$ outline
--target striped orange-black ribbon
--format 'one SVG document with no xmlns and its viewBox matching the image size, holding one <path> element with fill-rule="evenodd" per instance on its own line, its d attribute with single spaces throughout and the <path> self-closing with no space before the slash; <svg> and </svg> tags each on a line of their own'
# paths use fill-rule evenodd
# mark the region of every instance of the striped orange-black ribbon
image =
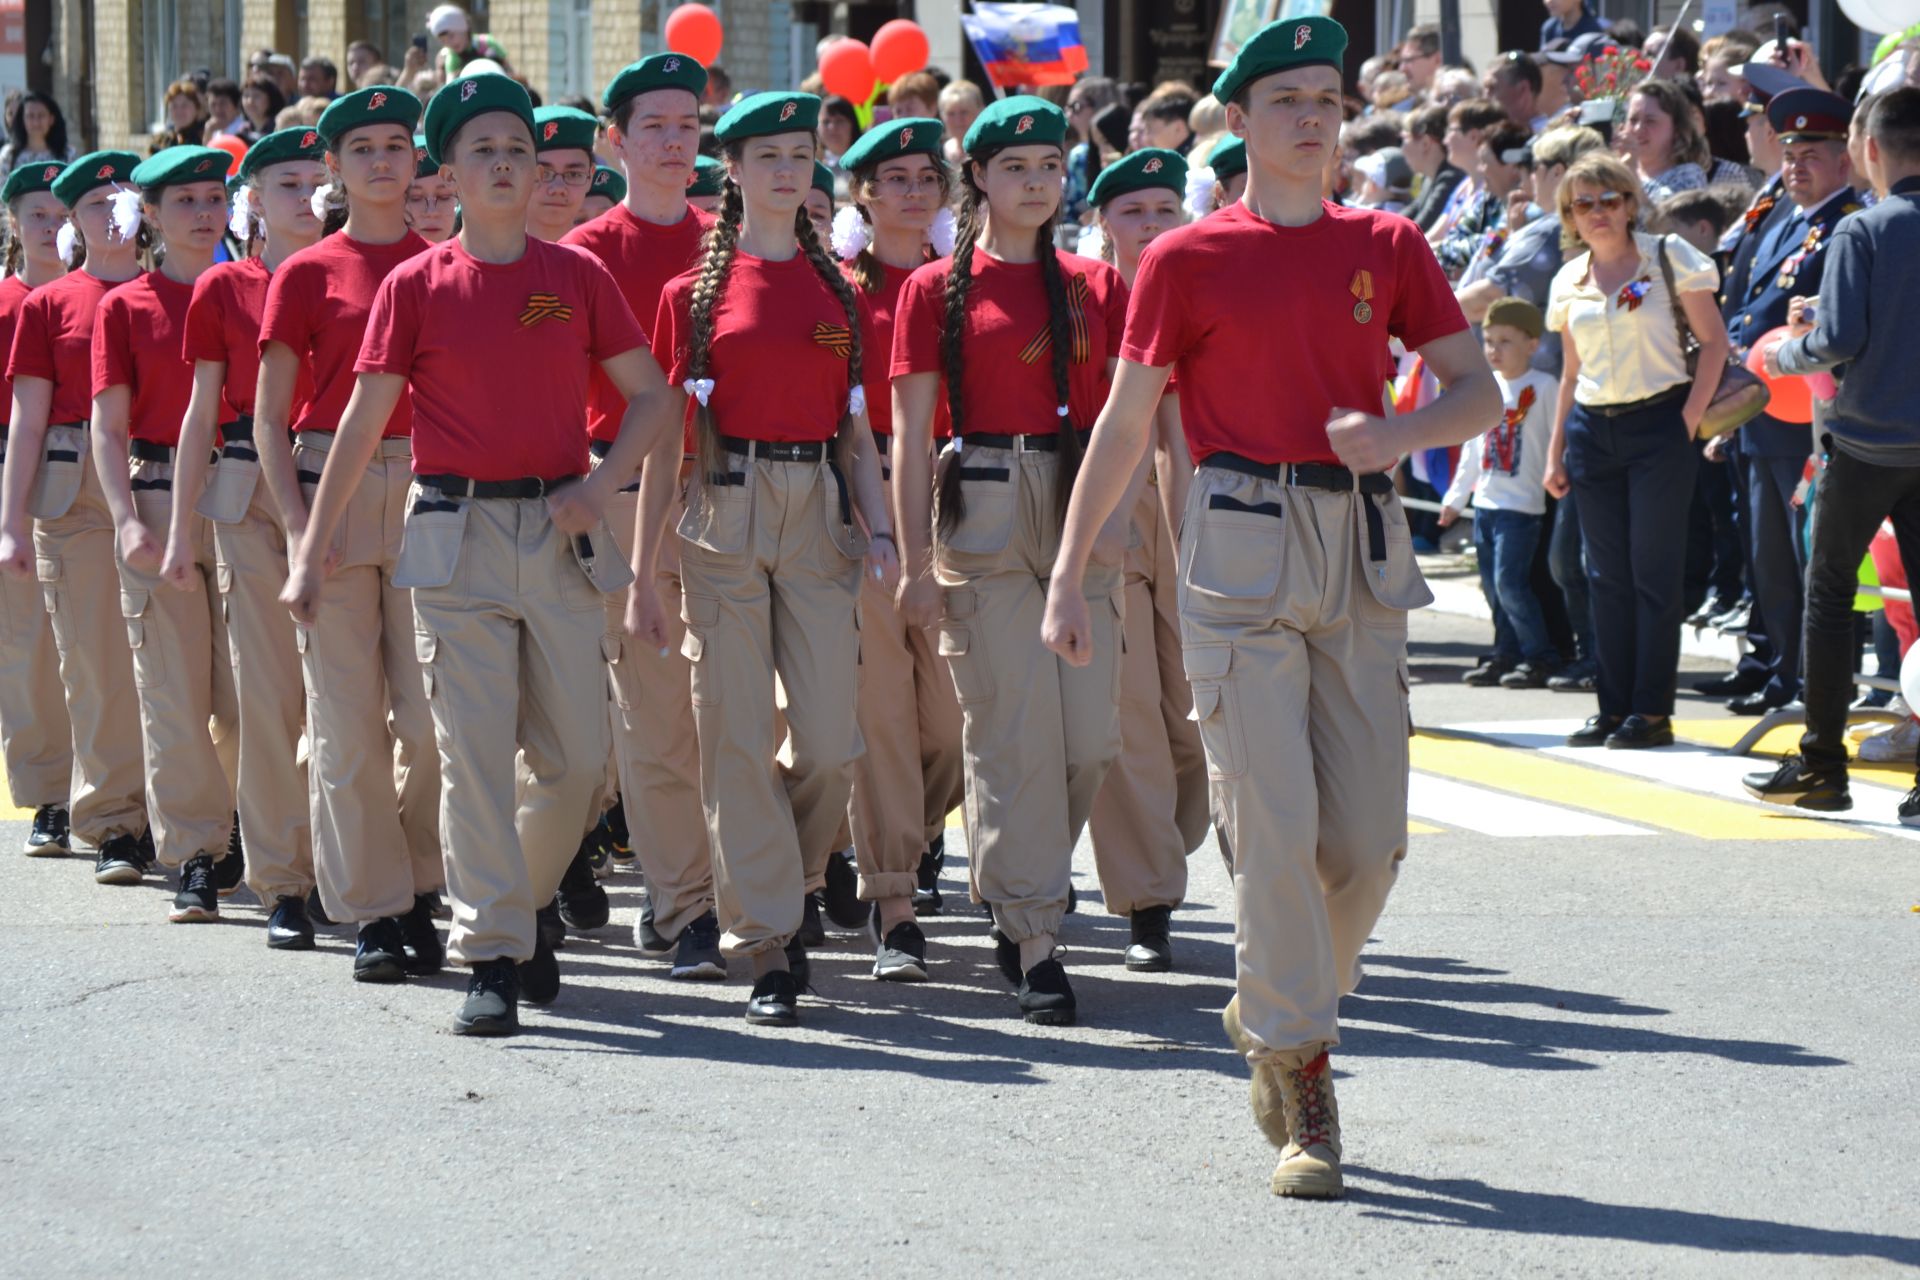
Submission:
<svg viewBox="0 0 1920 1280">
<path fill-rule="evenodd" d="M 526 328 L 547 319 L 557 319 L 563 323 L 570 323 L 574 308 L 561 302 L 558 295 L 550 293 L 534 293 L 529 295 L 525 308 L 519 317 L 519 324 Z"/>
<path fill-rule="evenodd" d="M 844 359 L 850 359 L 852 348 L 852 334 L 849 327 L 842 325 L 834 325 L 816 321 L 812 335 L 814 341 Z"/>
<path fill-rule="evenodd" d="M 1069 280 L 1066 288 L 1071 346 L 1071 358 L 1074 363 L 1085 363 L 1091 358 L 1091 336 L 1086 311 L 1091 294 L 1084 275 L 1075 275 Z M 1018 355 L 1024 364 L 1032 365 L 1049 352 L 1051 345 L 1051 324 L 1049 321 Z"/>
</svg>

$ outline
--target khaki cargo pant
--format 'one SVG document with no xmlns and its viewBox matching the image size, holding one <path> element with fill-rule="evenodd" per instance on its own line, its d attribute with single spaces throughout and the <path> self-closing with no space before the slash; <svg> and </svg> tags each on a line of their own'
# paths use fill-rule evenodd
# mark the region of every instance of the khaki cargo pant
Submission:
<svg viewBox="0 0 1920 1280">
<path fill-rule="evenodd" d="M 1187 889 L 1186 857 L 1203 843 L 1211 816 L 1205 757 L 1197 728 L 1189 718 L 1193 703 L 1182 665 L 1177 612 L 1178 569 L 1173 543 L 1155 484 L 1144 486 L 1132 520 L 1134 537 L 1126 555 L 1124 633 L 1119 714 L 1122 747 L 1093 805 L 1088 827 L 1106 911 L 1123 916 L 1143 908 L 1180 905 Z"/>
<path fill-rule="evenodd" d="M 439 757 L 416 645 L 413 595 L 391 581 L 400 552 L 411 472 L 409 439 L 384 438 L 354 492 L 335 538 L 341 561 L 324 579 L 315 626 L 294 629 L 305 678 L 309 743 L 309 795 L 317 883 L 329 918 L 357 924 L 401 915 L 411 909 L 415 894 L 437 890 L 445 883 L 439 829 Z M 294 453 L 295 468 L 309 504 L 334 438 L 329 433 L 300 433 Z"/>
<path fill-rule="evenodd" d="M 74 456 L 57 464 L 80 468 L 78 493 L 64 515 L 34 521 L 37 576 L 54 636 L 74 755 L 69 807 L 73 847 L 93 853 L 114 834 L 138 835 L 148 829 L 139 706 L 127 630 L 121 618 L 115 531 L 94 466 L 86 431 L 56 426 L 49 430 L 48 450 Z"/>
<path fill-rule="evenodd" d="M 553 899 L 603 785 L 610 743 L 602 652 L 607 598 L 585 574 L 569 538 L 554 527 L 544 500 L 483 499 L 459 502 L 460 511 L 410 516 L 400 580 L 414 580 L 418 563 L 452 569 L 446 585 L 414 589 L 416 643 L 434 721 L 442 781 L 440 822 L 452 919 L 448 955 L 467 966 L 502 957 L 524 962 L 535 953 L 535 911 Z M 612 563 L 619 554 L 603 529 L 596 543 Z"/>
<path fill-rule="evenodd" d="M 72 730 L 63 696 L 55 641 L 44 595 L 37 583 L 0 576 L 0 744 L 4 751 L 8 793 L 14 806 L 36 809 L 45 804 L 65 804 L 75 780 Z M 5 438 L 0 436 L 0 463 L 5 461 Z"/>
<path fill-rule="evenodd" d="M 692 665 L 681 651 L 685 628 L 680 619 L 682 590 L 678 538 L 672 538 L 661 548 L 656 584 L 670 633 L 667 657 L 625 634 L 624 618 L 628 591 L 608 593 L 604 645 L 609 665 L 614 759 L 634 851 L 642 869 L 658 932 L 670 939 L 714 905 L 713 867 L 700 791 L 700 756 L 691 695 Z M 608 505 L 607 518 L 622 555 L 631 560 L 637 492 L 619 492 Z M 671 518 L 676 523 L 684 511 L 684 497 L 676 498 Z"/>
<path fill-rule="evenodd" d="M 965 802 L 963 809 L 974 895 L 991 906 L 1000 929 L 1015 942 L 1057 933 L 1066 909 L 1072 852 L 1121 743 L 1116 709 L 1121 669 L 1122 600 L 1119 568 L 1090 563 L 1084 577 L 1095 653 L 1089 665 L 1080 669 L 1059 661 L 1040 641 L 1041 618 L 1060 535 L 1060 504 L 1055 495 L 1058 455 L 969 446 L 944 461 L 961 468 L 965 513 L 957 528 L 936 539 L 936 567 L 945 595 L 937 648 L 949 665 L 964 718 Z"/>
<path fill-rule="evenodd" d="M 226 625 L 216 591 L 216 569 L 211 522 L 196 514 L 190 522 L 196 566 L 186 591 L 120 562 L 121 606 L 134 668 L 144 749 L 147 806 L 159 861 L 171 869 L 202 853 L 224 858 L 232 828 L 238 753 L 237 704 Z M 134 459 L 130 466 L 136 515 L 160 544 L 166 543 L 172 511 L 171 462 Z"/>
<path fill-rule="evenodd" d="M 1338 1041 L 1337 1001 L 1360 981 L 1359 954 L 1385 903 L 1406 850 L 1409 715 L 1406 611 L 1432 601 L 1412 554 L 1406 518 L 1397 498 L 1293 487 L 1203 465 L 1193 481 L 1183 525 L 1179 606 L 1186 666 L 1224 839 L 1231 853 L 1236 904 L 1236 980 L 1241 1021 L 1257 1048 L 1248 1056 L 1297 1066 Z M 1385 559 L 1372 559 L 1365 504 L 1382 513 Z"/>
<path fill-rule="evenodd" d="M 847 492 L 827 463 L 777 462 L 724 454 L 730 483 L 695 485 L 682 523 L 683 652 L 693 663 L 692 697 L 700 751 L 702 798 L 711 844 L 723 951 L 734 957 L 782 947 L 800 927 L 806 886 L 820 883 L 851 795 L 852 764 L 863 751 L 856 716 L 860 586 L 866 539 L 845 516 Z M 775 707 L 775 678 L 784 694 L 785 743 Z"/>
</svg>

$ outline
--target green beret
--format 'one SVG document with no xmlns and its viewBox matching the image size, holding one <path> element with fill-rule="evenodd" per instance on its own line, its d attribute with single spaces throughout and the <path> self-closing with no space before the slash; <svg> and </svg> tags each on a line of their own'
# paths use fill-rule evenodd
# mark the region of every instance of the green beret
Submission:
<svg viewBox="0 0 1920 1280">
<path fill-rule="evenodd" d="M 55 182 L 62 174 L 65 166 L 58 162 L 33 162 L 16 165 L 9 174 L 0 192 L 0 203 L 10 204 L 17 199 L 29 193 L 53 190 Z"/>
<path fill-rule="evenodd" d="M 908 117 L 877 124 L 852 144 L 841 158 L 842 167 L 850 172 L 864 167 L 875 166 L 887 160 L 918 153 L 939 157 L 944 137 L 944 130 L 940 121 L 929 118 Z"/>
<path fill-rule="evenodd" d="M 429 158 L 425 135 L 415 134 L 413 140 L 415 152 L 416 166 L 414 180 L 418 181 L 438 174 L 440 166 Z"/>
<path fill-rule="evenodd" d="M 836 194 L 834 173 L 824 164 L 816 160 L 813 165 L 812 188 L 824 192 L 832 201 Z"/>
<path fill-rule="evenodd" d="M 813 133 L 817 129 L 821 100 L 818 96 L 802 93 L 765 92 L 752 95 L 733 105 L 720 119 L 715 127 L 715 138 L 723 144 L 755 137 L 794 132 Z"/>
<path fill-rule="evenodd" d="M 219 149 L 201 146 L 183 145 L 165 148 L 136 166 L 130 176 L 132 183 L 150 196 L 165 187 L 207 181 L 224 183 L 234 159 L 230 153 Z"/>
<path fill-rule="evenodd" d="M 400 87 L 376 84 L 335 99 L 322 114 L 318 123 L 318 130 L 326 146 L 334 149 L 345 134 L 356 128 L 378 124 L 396 124 L 411 132 L 419 125 L 422 109 L 421 102 L 415 95 Z"/>
<path fill-rule="evenodd" d="M 141 163 L 138 156 L 127 151 L 103 150 L 83 155 L 67 165 L 54 180 L 51 189 L 70 210 L 88 193 L 101 185 L 130 183 L 132 170 Z"/>
<path fill-rule="evenodd" d="M 1341 69 L 1348 41 L 1344 26 L 1331 18 L 1316 16 L 1282 19 L 1266 24 L 1247 42 L 1213 84 L 1213 97 L 1225 105 L 1249 83 L 1267 75 L 1299 66 L 1326 65 Z"/>
<path fill-rule="evenodd" d="M 722 194 L 725 169 L 723 162 L 702 154 L 695 159 L 695 178 L 688 188 L 686 195 L 696 197 L 718 196 Z"/>
<path fill-rule="evenodd" d="M 1063 145 L 1067 130 L 1067 118 L 1060 108 L 1041 98 L 1030 95 L 1016 95 L 989 103 L 970 127 L 964 139 L 964 150 L 971 155 L 983 149 L 1023 145 L 1046 144 Z"/>
<path fill-rule="evenodd" d="M 588 194 L 592 196 L 605 196 L 617 204 L 623 202 L 627 191 L 626 179 L 616 170 L 605 165 L 597 165 L 593 175 Z"/>
<path fill-rule="evenodd" d="M 594 117 L 575 108 L 560 106 L 546 106 L 534 110 L 536 152 L 569 149 L 576 149 L 592 153 L 599 124 Z"/>
<path fill-rule="evenodd" d="M 534 132 L 534 112 L 528 91 L 516 81 L 499 73 L 483 73 L 454 79 L 434 95 L 425 114 L 424 132 L 429 156 L 437 165 L 446 161 L 448 146 L 457 131 L 469 121 L 481 115 L 496 112 L 506 112 L 516 115 L 526 124 L 530 137 Z"/>
<path fill-rule="evenodd" d="M 238 177 L 244 180 L 270 165 L 293 161 L 321 161 L 325 154 L 325 143 L 316 128 L 302 126 L 275 131 L 261 138 L 248 149 L 239 166 Z"/>
<path fill-rule="evenodd" d="M 665 89 L 681 89 L 692 93 L 698 100 L 704 92 L 708 78 L 705 68 L 696 60 L 683 54 L 669 52 L 653 55 L 630 64 L 617 73 L 607 87 L 602 100 L 603 107 L 610 115 L 626 102 L 643 93 Z"/>
<path fill-rule="evenodd" d="M 1224 181 L 1233 176 L 1245 173 L 1248 168 L 1245 142 L 1241 138 L 1229 136 L 1214 145 L 1209 154 L 1207 162 L 1214 174 L 1216 181 Z"/>
<path fill-rule="evenodd" d="M 1149 189 L 1164 189 L 1184 196 L 1188 165 L 1186 160 L 1175 151 L 1159 148 L 1146 148 L 1131 153 L 1101 170 L 1089 193 L 1089 203 L 1097 208 L 1122 195 Z"/>
</svg>

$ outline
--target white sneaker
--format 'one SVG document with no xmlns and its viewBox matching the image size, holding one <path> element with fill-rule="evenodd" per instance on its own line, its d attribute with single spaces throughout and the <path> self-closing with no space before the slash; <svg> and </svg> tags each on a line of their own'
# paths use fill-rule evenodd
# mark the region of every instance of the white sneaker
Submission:
<svg viewBox="0 0 1920 1280">
<path fill-rule="evenodd" d="M 1858 757 L 1863 763 L 1886 764 L 1912 764 L 1920 754 L 1920 722 L 1909 720 L 1867 738 L 1858 745 Z"/>
</svg>

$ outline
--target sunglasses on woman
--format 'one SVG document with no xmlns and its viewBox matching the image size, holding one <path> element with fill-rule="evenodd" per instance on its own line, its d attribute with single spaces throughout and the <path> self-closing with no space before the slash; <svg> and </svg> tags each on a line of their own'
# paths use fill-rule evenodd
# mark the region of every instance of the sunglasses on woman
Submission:
<svg viewBox="0 0 1920 1280">
<path fill-rule="evenodd" d="M 1627 198 L 1621 192 L 1609 191 L 1596 196 L 1592 195 L 1582 195 L 1574 197 L 1571 201 L 1571 206 L 1575 212 L 1584 214 L 1591 213 L 1597 209 L 1603 212 L 1612 213 L 1622 208 Z"/>
</svg>

